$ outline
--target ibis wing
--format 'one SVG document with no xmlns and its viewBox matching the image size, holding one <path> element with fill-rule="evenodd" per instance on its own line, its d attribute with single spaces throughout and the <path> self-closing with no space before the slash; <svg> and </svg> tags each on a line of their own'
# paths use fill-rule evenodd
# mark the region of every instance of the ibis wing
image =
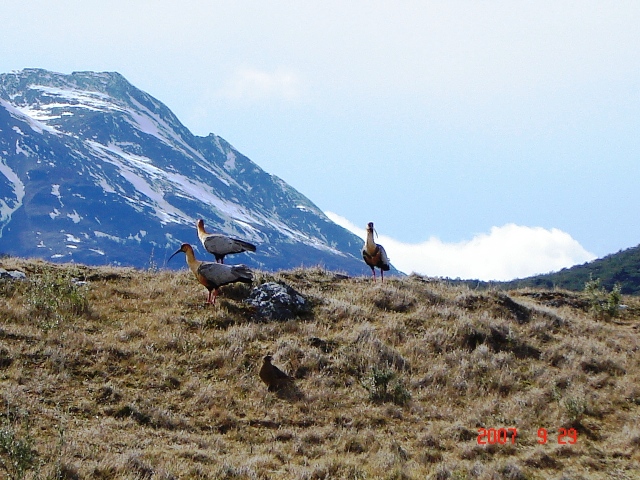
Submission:
<svg viewBox="0 0 640 480">
<path fill-rule="evenodd" d="M 235 277 L 233 275 L 231 271 L 231 266 L 209 262 L 203 262 L 198 269 L 198 273 L 204 277 L 209 282 L 217 287 L 233 282 Z"/>
<path fill-rule="evenodd" d="M 204 240 L 203 245 L 208 252 L 215 254 L 226 255 L 226 254 L 239 253 L 246 251 L 256 252 L 256 246 L 250 243 L 237 239 L 232 238 L 222 235 L 214 235 L 210 235 Z"/>
<path fill-rule="evenodd" d="M 217 287 L 236 282 L 243 282 L 248 283 L 252 281 L 253 277 L 251 270 L 244 265 L 229 265 L 210 262 L 203 262 L 200 266 L 197 272 L 210 282 Z"/>
<path fill-rule="evenodd" d="M 255 245 L 245 241 L 239 239 L 231 238 L 232 242 L 234 243 L 234 247 L 237 249 L 232 253 L 237 253 L 245 251 L 249 251 L 254 252 L 256 251 L 256 247 Z"/>
<path fill-rule="evenodd" d="M 232 252 L 232 242 L 230 238 L 222 235 L 210 235 L 203 241 L 203 245 L 208 252 L 215 254 L 215 253 L 224 255 Z"/>
<path fill-rule="evenodd" d="M 388 257 L 385 250 L 382 246 L 382 245 L 377 244 L 377 248 L 379 251 L 379 259 L 376 266 L 377 266 L 383 270 L 386 271 L 390 270 L 390 266 Z"/>
<path fill-rule="evenodd" d="M 238 265 L 233 265 L 232 270 L 233 274 L 237 277 L 237 281 L 249 283 L 253 280 L 253 273 L 251 269 L 245 265 L 240 264 Z"/>
</svg>

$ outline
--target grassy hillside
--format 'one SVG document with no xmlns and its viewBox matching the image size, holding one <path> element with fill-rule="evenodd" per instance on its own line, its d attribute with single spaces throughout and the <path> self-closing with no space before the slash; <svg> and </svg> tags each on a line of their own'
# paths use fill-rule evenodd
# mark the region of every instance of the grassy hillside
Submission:
<svg viewBox="0 0 640 480">
<path fill-rule="evenodd" d="M 344 278 L 318 268 L 257 275 L 256 283 L 275 280 L 290 284 L 313 304 L 306 316 L 285 322 L 260 322 L 244 301 L 251 286 L 226 286 L 215 307 L 204 306 L 205 291 L 188 272 L 151 271 L 59 265 L 11 258 L 0 261 L 2 268 L 24 270 L 29 280 L 20 282 L 0 281 L 0 478 L 85 479 L 259 479 L 281 478 L 442 479 L 640 479 L 640 362 L 638 334 L 640 298 L 622 297 L 627 307 L 613 318 L 590 310 L 590 300 L 584 294 L 558 290 L 477 291 L 415 276 L 388 279 L 374 285 L 369 278 Z M 270 393 L 257 377 L 263 355 L 272 353 L 275 365 L 297 378 L 294 389 Z M 548 443 L 538 444 L 545 428 Z"/>
</svg>

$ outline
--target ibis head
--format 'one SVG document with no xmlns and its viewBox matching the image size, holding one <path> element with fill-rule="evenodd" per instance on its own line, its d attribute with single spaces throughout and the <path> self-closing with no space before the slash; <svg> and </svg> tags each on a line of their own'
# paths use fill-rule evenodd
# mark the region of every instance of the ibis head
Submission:
<svg viewBox="0 0 640 480">
<path fill-rule="evenodd" d="M 187 253 L 187 251 L 191 250 L 193 253 L 193 251 L 192 247 L 188 244 L 185 243 L 181 245 L 180 249 L 179 249 L 171 255 L 167 261 L 167 262 L 171 260 L 174 256 L 181 252 L 183 252 Z"/>
</svg>

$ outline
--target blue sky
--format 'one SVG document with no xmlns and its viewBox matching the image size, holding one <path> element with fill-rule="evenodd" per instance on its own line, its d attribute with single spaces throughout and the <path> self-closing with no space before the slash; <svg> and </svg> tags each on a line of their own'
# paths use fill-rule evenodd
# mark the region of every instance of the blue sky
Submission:
<svg viewBox="0 0 640 480">
<path fill-rule="evenodd" d="M 67 73 L 78 70 L 119 71 L 133 84 L 167 104 L 194 134 L 217 133 L 271 174 L 281 177 L 346 227 L 360 233 L 368 221 L 374 221 L 392 261 L 403 270 L 438 276 L 506 279 L 551 271 L 640 244 L 640 222 L 636 221 L 640 195 L 640 1 L 446 1 L 321 1 L 136 1 L 50 0 L 0 2 L 0 72 L 36 67 Z"/>
</svg>

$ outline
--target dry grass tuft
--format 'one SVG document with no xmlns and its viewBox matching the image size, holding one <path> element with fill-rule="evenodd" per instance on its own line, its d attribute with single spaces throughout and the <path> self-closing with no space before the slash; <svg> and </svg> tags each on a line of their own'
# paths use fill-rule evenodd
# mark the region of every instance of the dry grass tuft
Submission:
<svg viewBox="0 0 640 480">
<path fill-rule="evenodd" d="M 152 271 L 49 264 L 40 260 L 2 259 L 2 268 L 23 270 L 29 277 L 25 282 L 0 281 L 0 479 L 269 479 L 273 478 L 452 479 L 640 478 L 640 373 L 638 327 L 640 300 L 632 297 L 622 299 L 628 308 L 609 320 L 591 313 L 586 295 L 562 291 L 478 291 L 415 275 L 374 283 L 368 278 L 349 278 L 318 267 L 273 273 L 257 272 L 255 284 L 273 281 L 289 284 L 309 300 L 311 310 L 293 321 L 255 322 L 255 313 L 244 301 L 252 287 L 243 284 L 224 287 L 215 307 L 205 306 L 205 293 L 188 272 Z M 295 379 L 290 389 L 269 393 L 257 375 L 265 354 Z M 544 428 L 547 442 L 540 443 Z"/>
</svg>

